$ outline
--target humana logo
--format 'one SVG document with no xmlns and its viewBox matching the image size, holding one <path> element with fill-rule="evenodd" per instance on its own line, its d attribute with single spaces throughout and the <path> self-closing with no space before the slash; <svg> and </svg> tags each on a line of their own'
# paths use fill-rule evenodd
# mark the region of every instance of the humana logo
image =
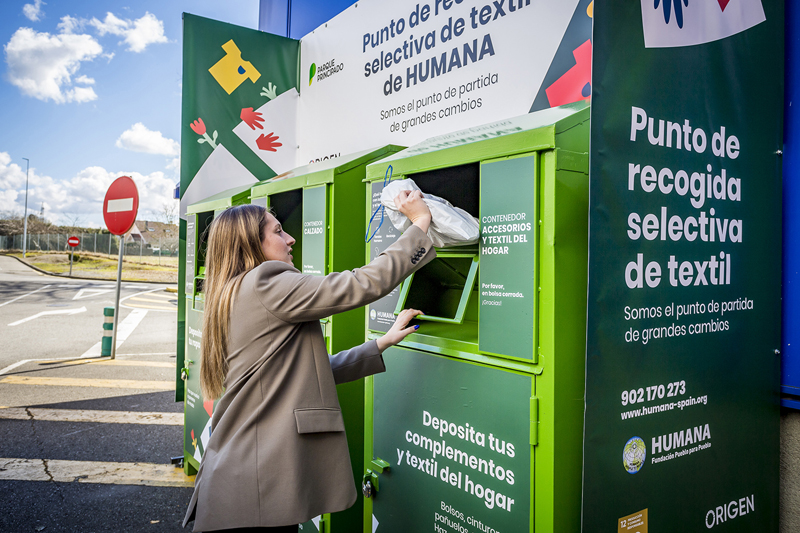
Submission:
<svg viewBox="0 0 800 533">
<path fill-rule="evenodd" d="M 694 444 L 698 444 L 711 438 L 709 424 L 704 425 L 652 438 L 651 453 L 653 455 L 673 450 Z"/>
<path fill-rule="evenodd" d="M 705 0 L 701 1 L 677 0 L 640 0 L 646 48 L 677 47 L 697 45 L 723 39 L 744 31 L 766 20 L 761 0 Z"/>
</svg>

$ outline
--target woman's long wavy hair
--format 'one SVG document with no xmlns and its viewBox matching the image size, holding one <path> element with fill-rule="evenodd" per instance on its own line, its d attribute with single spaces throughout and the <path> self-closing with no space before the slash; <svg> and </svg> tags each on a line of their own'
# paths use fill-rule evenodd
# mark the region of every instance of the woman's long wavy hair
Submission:
<svg viewBox="0 0 800 533">
<path fill-rule="evenodd" d="M 201 367 L 200 376 L 201 390 L 205 399 L 217 399 L 223 394 L 224 381 L 229 369 L 227 358 L 231 307 L 244 275 L 267 260 L 262 249 L 262 244 L 267 224 L 266 209 L 255 205 L 243 205 L 229 208 L 216 217 L 210 226 L 205 265 L 205 299 L 201 348 Z"/>
</svg>

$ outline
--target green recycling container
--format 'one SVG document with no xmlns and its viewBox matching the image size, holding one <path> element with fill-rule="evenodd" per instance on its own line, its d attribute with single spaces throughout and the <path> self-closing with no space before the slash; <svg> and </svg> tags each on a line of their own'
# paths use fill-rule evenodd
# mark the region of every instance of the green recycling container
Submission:
<svg viewBox="0 0 800 533">
<path fill-rule="evenodd" d="M 203 284 L 205 273 L 205 256 L 207 241 L 207 231 L 214 218 L 225 209 L 231 206 L 249 203 L 251 185 L 229 189 L 187 207 L 187 228 L 185 274 L 185 328 L 184 359 L 178 362 L 179 373 L 176 379 L 182 379 L 184 386 L 184 470 L 187 475 L 196 475 L 211 429 L 211 418 L 214 402 L 204 401 L 200 388 L 200 363 L 201 359 L 200 344 L 202 336 L 203 306 L 204 299 Z"/>
<path fill-rule="evenodd" d="M 362 531 L 384 533 L 433 532 L 571 532 L 580 531 L 589 183 L 589 106 L 579 102 L 436 137 L 367 166 L 367 220 L 376 212 L 387 171 L 395 179 L 412 178 L 422 191 L 442 197 L 480 219 L 479 243 L 437 250 L 437 258 L 416 272 L 391 294 L 369 306 L 366 327 L 370 338 L 385 332 L 403 307 L 422 309 L 418 331 L 384 354 L 387 372 L 367 378 L 363 484 L 365 497 Z M 399 237 L 399 233 L 386 218 L 368 247 L 366 260 L 370 260 Z"/>
<path fill-rule="evenodd" d="M 390 145 L 381 148 L 356 153 L 300 167 L 254 186 L 251 192 L 251 202 L 271 209 L 286 231 L 297 241 L 293 248 L 294 266 L 303 273 L 320 276 L 363 266 L 366 225 L 361 217 L 367 164 L 401 151 L 402 147 Z M 338 385 L 337 391 L 344 420 L 355 481 L 360 483 L 364 465 L 364 379 L 354 382 Z M 365 342 L 364 320 L 365 312 L 362 308 L 326 318 L 321 321 L 329 353 L 335 353 Z M 301 525 L 302 531 L 323 531 L 327 533 L 349 533 L 360 530 L 363 510 L 363 499 L 360 495 L 355 505 L 346 511 L 323 516 Z"/>
</svg>

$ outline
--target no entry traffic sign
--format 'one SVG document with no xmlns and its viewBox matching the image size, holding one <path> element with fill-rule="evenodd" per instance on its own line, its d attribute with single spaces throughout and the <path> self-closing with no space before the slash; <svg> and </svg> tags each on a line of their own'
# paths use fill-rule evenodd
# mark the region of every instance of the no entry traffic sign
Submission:
<svg viewBox="0 0 800 533">
<path fill-rule="evenodd" d="M 80 244 L 80 240 L 79 238 L 75 236 L 70 236 L 67 242 L 70 247 L 76 247 Z"/>
<path fill-rule="evenodd" d="M 110 232 L 115 235 L 123 235 L 131 228 L 136 218 L 139 202 L 138 191 L 134 182 L 129 176 L 122 176 L 114 181 L 109 188 L 105 196 L 103 207 L 103 214 L 106 225 Z"/>
</svg>

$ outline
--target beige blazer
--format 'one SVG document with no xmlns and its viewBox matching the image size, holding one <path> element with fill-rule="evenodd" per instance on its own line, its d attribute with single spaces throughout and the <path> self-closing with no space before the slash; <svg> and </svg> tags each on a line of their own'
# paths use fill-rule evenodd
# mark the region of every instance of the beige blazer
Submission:
<svg viewBox="0 0 800 533">
<path fill-rule="evenodd" d="M 414 225 L 377 258 L 362 268 L 323 276 L 304 275 L 287 263 L 267 261 L 245 275 L 233 304 L 229 337 L 229 371 L 225 381 L 226 390 L 213 413 L 211 434 L 198 474 L 183 526 L 195 519 L 194 531 L 211 531 L 228 528 L 269 527 L 299 524 L 321 514 L 343 510 L 353 505 L 357 494 L 335 385 L 386 370 L 375 340 L 332 356 L 328 356 L 319 319 L 366 305 L 386 295 L 408 275 L 435 257 L 432 241 Z"/>
</svg>

